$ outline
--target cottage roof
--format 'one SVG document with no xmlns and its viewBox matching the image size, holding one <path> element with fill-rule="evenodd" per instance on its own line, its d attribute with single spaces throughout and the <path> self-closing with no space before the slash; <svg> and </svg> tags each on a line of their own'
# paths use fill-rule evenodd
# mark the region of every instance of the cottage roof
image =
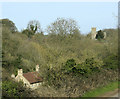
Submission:
<svg viewBox="0 0 120 99">
<path fill-rule="evenodd" d="M 42 77 L 40 77 L 38 72 L 30 72 L 26 73 L 23 73 L 23 75 L 30 83 L 30 84 L 42 82 L 43 81 Z"/>
</svg>

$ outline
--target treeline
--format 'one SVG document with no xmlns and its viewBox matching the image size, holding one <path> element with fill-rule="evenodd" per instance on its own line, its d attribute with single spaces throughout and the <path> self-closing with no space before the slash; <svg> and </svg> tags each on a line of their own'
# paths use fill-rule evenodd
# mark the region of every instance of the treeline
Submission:
<svg viewBox="0 0 120 99">
<path fill-rule="evenodd" d="M 57 20 L 49 25 L 46 30 L 48 34 L 49 35 L 44 35 L 44 31 L 41 29 L 40 24 L 39 22 L 35 20 L 29 22 L 27 28 L 21 31 L 18 31 L 14 23 L 8 19 L 3 19 L 1 20 L 2 24 L 2 61 L 3 59 L 2 65 L 5 70 L 3 71 L 5 74 L 3 77 L 3 81 L 10 77 L 11 73 L 17 74 L 17 70 L 18 68 L 22 68 L 24 73 L 25 72 L 34 71 L 35 69 L 35 65 L 38 64 L 40 65 L 40 74 L 44 79 L 45 85 L 48 86 L 48 85 L 53 87 L 57 90 L 64 87 L 63 93 L 65 93 L 65 96 L 71 96 L 72 92 L 75 84 L 78 84 L 81 79 L 81 82 L 81 83 L 86 82 L 77 86 L 78 88 L 78 94 L 76 91 L 75 95 L 77 96 L 81 96 L 86 91 L 91 89 L 91 87 L 87 88 L 85 86 L 91 82 L 95 82 L 94 88 L 100 86 L 100 84 L 104 83 L 106 84 L 111 81 L 115 81 L 117 79 L 118 59 L 118 30 L 116 29 L 105 29 L 101 31 L 107 32 L 106 33 L 106 38 L 104 39 L 94 40 L 90 39 L 87 35 L 83 35 L 80 33 L 80 29 L 75 20 L 69 19 L 58 18 Z M 98 75 L 105 76 L 101 79 L 94 77 L 94 75 Z M 69 91 L 64 91 L 69 89 L 69 86 L 71 86 L 71 92 L 70 90 L 68 95 L 67 92 Z M 71 79 L 75 81 L 74 83 L 69 84 L 69 83 Z M 84 90 L 81 92 L 80 88 L 81 86 L 86 88 L 81 89 Z M 8 76 L 5 72 L 9 72 Z M 93 81 L 89 79 L 93 78 L 94 78 Z M 114 77 L 112 76 L 114 73 Z M 108 77 L 113 77 L 111 78 Z"/>
</svg>

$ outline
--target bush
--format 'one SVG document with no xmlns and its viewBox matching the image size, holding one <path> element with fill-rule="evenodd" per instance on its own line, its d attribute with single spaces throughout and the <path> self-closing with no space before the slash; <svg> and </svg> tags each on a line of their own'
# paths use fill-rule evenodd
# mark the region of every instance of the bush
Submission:
<svg viewBox="0 0 120 99">
<path fill-rule="evenodd" d="M 12 97 L 23 97 L 28 96 L 28 94 L 24 87 L 23 86 L 22 82 L 18 83 L 13 81 L 3 81 L 2 84 L 2 96 L 3 98 Z"/>
<path fill-rule="evenodd" d="M 104 65 L 103 67 L 107 69 L 118 69 L 118 56 L 116 55 L 111 55 L 107 56 L 104 60 L 103 59 Z"/>
<path fill-rule="evenodd" d="M 83 74 L 81 75 L 87 74 L 87 75 L 97 71 L 99 71 L 103 64 L 102 61 L 92 58 L 90 58 L 86 59 L 83 63 L 80 64 L 76 64 L 75 60 L 73 59 L 66 60 L 68 61 L 66 62 L 64 68 L 67 73 L 71 73 L 70 72 L 77 74 L 75 73 L 79 74 Z"/>
<path fill-rule="evenodd" d="M 75 68 L 76 63 L 74 59 L 70 59 L 68 60 L 67 60 L 64 66 L 64 68 L 67 73 L 71 72 L 75 72 L 76 69 Z"/>
<path fill-rule="evenodd" d="M 100 69 L 103 64 L 102 65 L 102 61 L 94 59 L 95 58 L 88 58 L 90 59 L 86 59 L 82 64 L 78 64 L 76 67 L 78 72 L 83 75 L 86 74 L 88 75 L 95 72 L 100 70 Z"/>
</svg>

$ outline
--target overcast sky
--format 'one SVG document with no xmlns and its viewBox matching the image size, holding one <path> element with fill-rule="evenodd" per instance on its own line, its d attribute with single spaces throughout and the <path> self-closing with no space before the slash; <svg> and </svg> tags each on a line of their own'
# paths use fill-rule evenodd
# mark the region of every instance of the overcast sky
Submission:
<svg viewBox="0 0 120 99">
<path fill-rule="evenodd" d="M 117 17 L 115 16 L 118 16 L 118 3 L 116 2 L 33 2 L 21 2 L 23 3 L 17 2 L 5 2 L 7 3 L 3 2 L 5 3 L 1 3 L 2 9 L 2 13 L 0 16 L 0 18 L 7 18 L 13 21 L 19 30 L 21 31 L 21 30 L 26 28 L 29 21 L 32 20 L 38 20 L 40 23 L 43 30 L 45 31 L 46 27 L 56 20 L 56 19 L 60 17 L 65 18 L 71 18 L 77 21 L 78 24 L 80 28 L 81 33 L 84 34 L 85 34 L 91 31 L 91 27 L 97 27 L 97 30 L 101 29 L 110 28 L 116 28 L 117 26 Z"/>
</svg>

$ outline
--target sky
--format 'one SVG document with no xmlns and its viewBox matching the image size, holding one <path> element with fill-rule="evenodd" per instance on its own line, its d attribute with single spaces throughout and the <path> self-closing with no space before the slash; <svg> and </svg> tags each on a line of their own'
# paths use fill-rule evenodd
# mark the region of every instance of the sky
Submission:
<svg viewBox="0 0 120 99">
<path fill-rule="evenodd" d="M 18 29 L 20 31 L 26 28 L 29 21 L 33 20 L 37 20 L 40 22 L 42 30 L 45 31 L 47 27 L 47 26 L 54 22 L 57 18 L 70 18 L 75 20 L 80 28 L 80 30 L 82 34 L 86 34 L 90 32 L 91 31 L 91 27 L 96 27 L 97 29 L 97 30 L 109 28 L 116 28 L 117 26 L 118 20 L 116 16 L 118 16 L 118 3 L 116 2 L 2 2 L 1 5 L 1 10 L 0 19 L 7 18 L 13 21 Z M 46 31 L 45 33 L 47 34 Z"/>
</svg>

